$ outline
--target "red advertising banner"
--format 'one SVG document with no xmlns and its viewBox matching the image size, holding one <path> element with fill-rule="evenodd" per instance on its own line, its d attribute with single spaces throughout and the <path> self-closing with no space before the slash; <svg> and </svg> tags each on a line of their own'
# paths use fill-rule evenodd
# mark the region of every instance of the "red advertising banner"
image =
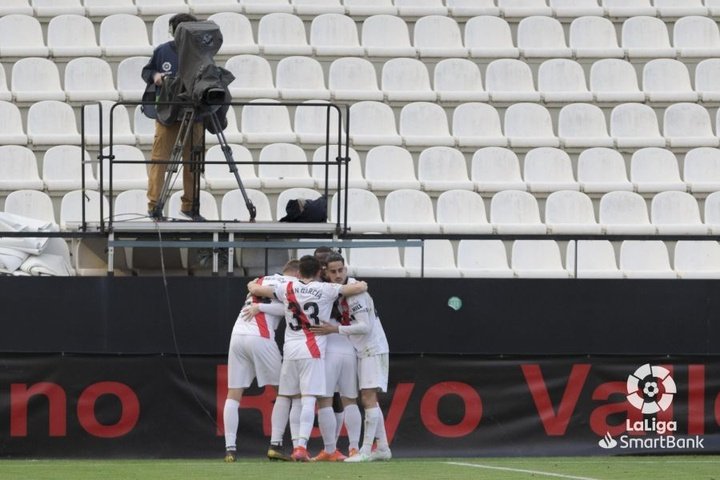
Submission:
<svg viewBox="0 0 720 480">
<path fill-rule="evenodd" d="M 394 457 L 439 456 L 588 455 L 655 453 L 720 453 L 720 357 L 602 357 L 508 358 L 449 355 L 403 355 L 391 357 L 390 390 L 381 400 Z M 226 375 L 225 359 L 214 356 L 111 356 L 3 355 L 0 371 L 0 457 L 219 457 L 223 449 L 222 420 Z M 262 456 L 267 448 L 274 389 L 249 389 L 241 405 L 238 447 L 242 456 Z M 317 430 L 309 445 L 312 453 L 322 446 Z"/>
</svg>

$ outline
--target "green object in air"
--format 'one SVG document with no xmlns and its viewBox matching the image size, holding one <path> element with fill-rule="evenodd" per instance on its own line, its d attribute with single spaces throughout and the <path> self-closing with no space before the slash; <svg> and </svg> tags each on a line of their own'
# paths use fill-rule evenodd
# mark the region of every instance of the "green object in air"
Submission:
<svg viewBox="0 0 720 480">
<path fill-rule="evenodd" d="M 460 310 L 462 307 L 462 301 L 459 297 L 455 296 L 448 298 L 448 306 L 452 309 L 456 311 Z"/>
</svg>

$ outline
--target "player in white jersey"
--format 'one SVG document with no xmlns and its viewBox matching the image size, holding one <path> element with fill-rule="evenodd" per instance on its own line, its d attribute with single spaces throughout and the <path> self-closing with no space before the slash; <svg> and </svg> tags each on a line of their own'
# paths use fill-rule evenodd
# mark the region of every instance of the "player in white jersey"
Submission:
<svg viewBox="0 0 720 480">
<path fill-rule="evenodd" d="M 248 289 L 252 295 L 269 298 L 273 296 L 285 304 L 285 314 L 286 326 L 284 348 L 284 356 L 280 375 L 279 394 L 288 396 L 301 395 L 302 408 L 300 415 L 299 431 L 292 436 L 298 439 L 298 445 L 293 451 L 292 457 L 297 461 L 309 461 L 307 443 L 313 426 L 316 397 L 321 396 L 325 393 L 325 372 L 323 359 L 325 354 L 326 337 L 315 335 L 309 328 L 313 325 L 318 325 L 329 320 L 333 302 L 341 295 L 354 295 L 367 291 L 367 286 L 363 281 L 350 285 L 340 285 L 320 282 L 320 263 L 314 256 L 305 256 L 300 259 L 300 280 L 278 284 L 275 288 L 260 285 L 256 282 L 249 282 Z"/>
<path fill-rule="evenodd" d="M 345 462 L 358 462 L 382 460 L 388 460 L 392 457 L 386 434 L 383 415 L 378 403 L 377 393 L 387 391 L 389 364 L 389 346 L 371 296 L 367 292 L 346 298 L 347 302 L 340 302 L 350 317 L 350 325 L 334 325 L 327 323 L 310 329 L 316 334 L 325 335 L 336 333 L 348 336 L 356 351 L 359 363 L 359 384 L 361 400 L 365 411 L 365 429 L 362 447 L 358 453 L 347 458 Z M 345 282 L 347 278 L 347 271 L 344 260 L 340 255 L 333 255 L 328 260 L 326 273 L 333 282 Z M 377 450 L 372 452 L 372 443 L 377 438 Z"/>
<path fill-rule="evenodd" d="M 277 300 L 258 303 L 261 299 L 249 295 L 244 308 L 236 321 L 232 331 L 228 356 L 228 392 L 223 411 L 226 450 L 225 462 L 235 462 L 237 454 L 236 442 L 239 419 L 239 408 L 244 390 L 249 387 L 256 377 L 259 388 L 268 385 L 278 386 L 281 366 L 281 356 L 275 338 L 275 332 L 285 313 L 284 305 Z M 268 455 L 271 459 L 292 460 L 281 451 L 282 438 L 288 419 L 291 399 L 284 396 L 277 396 L 272 414 L 272 432 L 271 445 Z M 293 260 L 286 264 L 281 275 L 266 276 L 258 279 L 260 284 L 272 287 L 281 283 L 296 279 L 299 273 L 299 262 Z M 273 448 L 273 443 L 277 444 L 279 436 L 279 448 Z M 254 309 L 248 310 L 249 305 L 255 305 Z"/>
</svg>

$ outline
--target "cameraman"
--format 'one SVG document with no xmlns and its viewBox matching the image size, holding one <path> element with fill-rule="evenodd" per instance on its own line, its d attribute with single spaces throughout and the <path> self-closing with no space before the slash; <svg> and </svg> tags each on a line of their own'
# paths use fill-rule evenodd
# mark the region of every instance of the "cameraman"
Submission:
<svg viewBox="0 0 720 480">
<path fill-rule="evenodd" d="M 156 98 L 163 85 L 165 76 L 174 76 L 178 74 L 179 63 L 176 42 L 172 40 L 158 46 L 154 51 L 149 63 L 143 68 L 141 75 L 143 79 L 148 85 L 155 84 Z M 189 163 L 191 159 L 191 145 L 197 146 L 202 144 L 204 133 L 203 124 L 201 120 L 193 125 L 192 140 L 187 142 L 183 151 L 183 194 L 181 198 L 181 214 L 194 221 L 202 221 L 206 220 L 199 214 L 199 204 L 193 209 L 194 184 L 192 172 Z M 165 126 L 156 119 L 155 124 L 155 135 L 151 153 L 151 161 L 167 162 L 171 157 L 172 150 L 179 132 L 180 122 Z M 148 213 L 154 220 L 161 220 L 163 215 L 155 210 L 163 185 L 168 163 L 151 163 L 149 169 L 147 196 L 148 196 Z M 172 37 L 181 23 L 199 21 L 192 14 L 179 13 L 169 19 L 169 32 Z"/>
</svg>

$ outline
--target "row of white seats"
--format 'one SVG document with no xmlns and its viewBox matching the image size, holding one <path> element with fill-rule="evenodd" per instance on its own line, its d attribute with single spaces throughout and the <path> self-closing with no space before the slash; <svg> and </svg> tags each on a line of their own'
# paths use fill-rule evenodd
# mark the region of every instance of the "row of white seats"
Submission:
<svg viewBox="0 0 720 480">
<path fill-rule="evenodd" d="M 188 13 L 243 12 L 249 14 L 261 14 L 277 12 L 316 15 L 326 13 L 345 13 L 358 16 L 385 14 L 413 17 L 428 15 L 447 15 L 459 17 L 481 15 L 501 15 L 507 17 L 522 17 L 532 15 L 554 15 L 558 17 L 571 17 L 585 15 L 607 15 L 613 17 L 644 15 L 671 17 L 690 15 L 720 15 L 720 3 L 716 0 L 639 0 L 601 0 L 599 5 L 597 0 L 393 0 L 272 0 L 39 0 L 5 0 L 0 9 L 0 15 L 19 13 L 47 17 L 63 14 L 102 16 L 118 13 L 153 15 L 172 13 Z"/>
<path fill-rule="evenodd" d="M 408 103 L 401 109 L 398 130 L 392 108 L 383 102 L 361 101 L 352 105 L 349 110 L 351 125 L 350 139 L 354 146 L 403 145 L 408 147 L 441 146 L 475 147 L 490 146 L 509 146 L 515 148 L 553 147 L 584 148 L 603 146 L 631 149 L 649 147 L 691 148 L 704 146 L 717 147 L 720 140 L 713 131 L 710 115 L 704 106 L 692 103 L 676 103 L 665 109 L 662 135 L 659 129 L 656 113 L 650 106 L 638 103 L 624 103 L 613 108 L 609 120 L 609 135 L 605 116 L 598 106 L 587 103 L 568 104 L 560 110 L 556 136 L 550 112 L 544 106 L 525 102 L 513 104 L 506 109 L 502 124 L 497 110 L 493 106 L 482 103 L 464 103 L 455 108 L 452 117 L 452 135 L 445 111 L 439 104 L 427 102 Z M 242 107 L 239 123 L 233 108 L 228 113 L 228 126 L 224 132 L 228 141 L 233 143 L 264 144 L 281 142 L 311 144 L 325 144 L 327 110 L 330 110 L 330 141 L 336 141 L 338 129 L 337 111 L 329 107 L 305 105 L 296 108 L 293 128 L 288 108 L 281 105 L 251 105 Z M 18 106 L 8 102 L 0 102 L 0 117 L 5 130 L 0 133 L 0 144 L 41 145 L 80 144 L 81 139 L 74 110 L 70 105 L 56 100 L 47 100 L 33 104 L 28 111 L 26 136 Z M 136 108 L 134 118 L 135 130 L 131 129 L 127 110 L 121 105 L 114 109 L 114 144 L 150 144 L 154 135 L 154 122 L 148 119 Z M 98 144 L 99 108 L 86 105 L 86 144 Z M 106 102 L 104 110 L 104 142 L 108 141 L 110 106 Z M 207 135 L 207 141 L 217 143 L 215 136 Z M 274 102 L 266 99 L 251 102 Z"/>
<path fill-rule="evenodd" d="M 402 18 L 389 15 L 375 15 L 364 20 L 360 37 L 353 17 L 340 14 L 326 14 L 315 17 L 310 25 L 309 42 L 302 18 L 286 13 L 276 13 L 263 16 L 259 22 L 256 42 L 250 21 L 239 13 L 219 13 L 208 17 L 220 26 L 225 41 L 219 54 L 260 53 L 267 55 L 294 55 L 396 57 L 463 57 L 494 58 L 501 57 L 552 58 L 573 57 L 582 58 L 713 57 L 720 51 L 720 34 L 716 22 L 710 18 L 698 16 L 683 17 L 674 24 L 672 46 L 666 24 L 661 19 L 644 16 L 632 17 L 623 22 L 619 45 L 614 24 L 606 18 L 589 16 L 577 18 L 571 23 L 567 42 L 562 24 L 553 18 L 540 16 L 523 18 L 518 25 L 517 42 L 513 41 L 510 26 L 503 18 L 488 16 L 473 17 L 465 24 L 463 34 L 455 19 L 434 15 L 420 18 L 414 25 L 411 45 L 408 26 Z M 27 15 L 10 15 L 0 18 L 0 56 L 51 56 L 56 57 L 149 55 L 154 47 L 171 39 L 168 30 L 168 21 L 172 14 L 161 15 L 153 22 L 152 45 L 149 40 L 146 26 L 142 18 L 127 13 L 107 16 L 100 25 L 98 36 L 91 20 L 81 15 L 59 15 L 49 22 L 46 43 L 38 19 Z"/>
</svg>

